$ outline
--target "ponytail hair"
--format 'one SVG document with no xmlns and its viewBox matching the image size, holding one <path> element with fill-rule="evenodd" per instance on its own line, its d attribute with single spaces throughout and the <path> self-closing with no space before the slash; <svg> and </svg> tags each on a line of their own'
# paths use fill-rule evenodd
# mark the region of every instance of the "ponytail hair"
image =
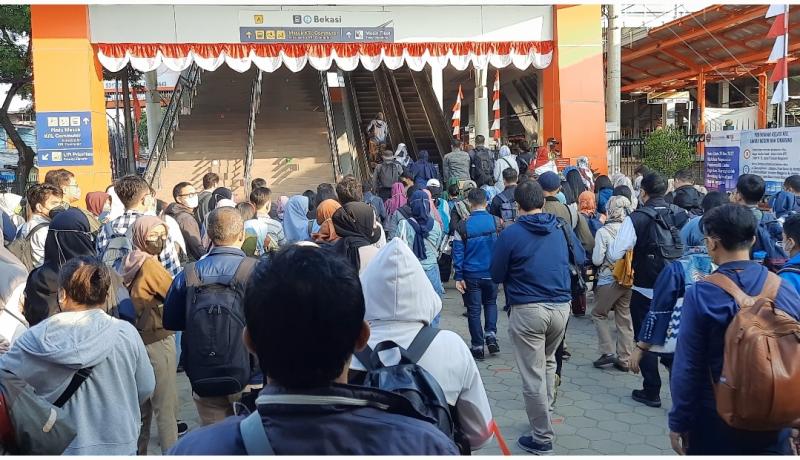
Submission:
<svg viewBox="0 0 800 460">
<path fill-rule="evenodd" d="M 95 257 L 89 256 L 81 256 L 70 260 L 63 265 L 59 274 L 59 288 L 64 290 L 68 297 L 79 304 L 89 307 L 103 306 L 106 302 L 111 282 L 111 275 L 108 267 Z"/>
</svg>

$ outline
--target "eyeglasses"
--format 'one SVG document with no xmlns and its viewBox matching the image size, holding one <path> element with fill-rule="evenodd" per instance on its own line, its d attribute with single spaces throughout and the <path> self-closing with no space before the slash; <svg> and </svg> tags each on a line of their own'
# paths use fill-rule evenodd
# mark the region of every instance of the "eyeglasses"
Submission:
<svg viewBox="0 0 800 460">
<path fill-rule="evenodd" d="M 177 195 L 180 197 L 189 197 L 198 196 L 198 193 L 196 192 L 192 192 L 194 193 L 183 194 Z"/>
</svg>

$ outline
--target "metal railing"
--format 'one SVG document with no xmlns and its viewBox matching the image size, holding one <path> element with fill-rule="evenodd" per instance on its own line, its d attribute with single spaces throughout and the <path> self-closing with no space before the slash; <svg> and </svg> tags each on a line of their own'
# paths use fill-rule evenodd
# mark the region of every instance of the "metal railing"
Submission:
<svg viewBox="0 0 800 460">
<path fill-rule="evenodd" d="M 257 115 L 260 111 L 260 107 L 262 86 L 263 72 L 259 69 L 256 78 L 254 79 L 251 91 L 249 116 L 248 117 L 248 139 L 245 153 L 244 172 L 244 187 L 248 196 L 251 191 L 250 186 L 252 178 L 253 152 L 255 138 L 256 122 Z"/>
<path fill-rule="evenodd" d="M 322 91 L 324 109 L 326 117 L 326 121 L 331 158 L 334 171 L 334 177 L 337 181 L 339 176 L 342 173 L 339 161 L 338 145 L 335 133 L 335 128 L 332 109 L 332 104 L 330 98 L 330 94 L 327 79 L 327 72 L 321 71 L 319 72 L 321 92 Z"/>
<path fill-rule="evenodd" d="M 643 160 L 646 138 L 642 137 L 636 138 L 627 138 L 609 139 L 608 144 L 609 158 L 614 158 L 617 162 L 619 171 L 632 178 L 636 169 L 642 164 Z M 694 171 L 697 178 L 704 178 L 704 159 L 698 154 L 695 162 Z M 705 134 L 692 134 L 686 136 L 686 142 L 693 147 L 705 141 Z"/>
<path fill-rule="evenodd" d="M 154 145 L 153 151 L 149 152 L 148 161 L 143 174 L 144 179 L 153 187 L 158 189 L 160 185 L 160 173 L 162 168 L 166 166 L 167 158 L 167 149 L 172 146 L 175 131 L 178 129 L 179 119 L 185 104 L 191 109 L 198 85 L 200 81 L 201 70 L 194 62 L 185 73 L 181 75 L 176 84 L 171 98 L 163 116 Z"/>
</svg>

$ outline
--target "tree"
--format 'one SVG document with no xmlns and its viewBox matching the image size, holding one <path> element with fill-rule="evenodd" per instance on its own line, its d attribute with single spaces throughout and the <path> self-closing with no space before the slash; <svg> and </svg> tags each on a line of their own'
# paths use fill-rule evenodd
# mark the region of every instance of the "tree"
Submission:
<svg viewBox="0 0 800 460">
<path fill-rule="evenodd" d="M 689 143 L 684 132 L 673 127 L 658 129 L 650 134 L 645 140 L 643 162 L 647 167 L 668 177 L 673 177 L 674 173 L 693 165 L 696 160 L 696 154 L 694 145 Z"/>
<path fill-rule="evenodd" d="M 25 191 L 28 173 L 34 165 L 35 152 L 23 140 L 10 118 L 8 112 L 11 102 L 15 96 L 28 97 L 32 96 L 32 68 L 30 26 L 30 7 L 26 5 L 0 5 L 0 83 L 11 85 L 0 108 L 0 125 L 5 130 L 18 152 L 19 156 L 17 172 L 17 180 L 20 191 Z"/>
</svg>

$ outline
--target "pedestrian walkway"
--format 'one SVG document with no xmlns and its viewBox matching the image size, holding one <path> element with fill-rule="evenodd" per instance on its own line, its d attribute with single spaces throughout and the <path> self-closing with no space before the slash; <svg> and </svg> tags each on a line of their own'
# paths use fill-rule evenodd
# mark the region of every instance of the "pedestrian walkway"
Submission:
<svg viewBox="0 0 800 460">
<path fill-rule="evenodd" d="M 596 336 L 591 316 L 571 318 L 567 334 L 567 348 L 573 357 L 563 365 L 563 379 L 559 391 L 554 422 L 556 437 L 554 448 L 557 455 L 622 455 L 673 455 L 669 444 L 666 414 L 672 404 L 666 384 L 662 389 L 662 408 L 649 408 L 630 399 L 630 392 L 641 387 L 641 378 L 632 374 L 624 374 L 611 368 L 604 370 L 595 369 L 591 364 L 598 356 L 596 350 Z M 494 417 L 513 454 L 518 455 L 527 454 L 516 445 L 517 438 L 529 430 L 522 397 L 522 385 L 507 332 L 508 318 L 501 309 L 498 319 L 498 338 L 502 352 L 478 363 Z M 469 335 L 461 297 L 451 281 L 447 284 L 440 327 L 458 332 L 468 343 Z M 180 414 L 179 418 L 188 423 L 190 429 L 197 428 L 199 421 L 185 374 L 179 374 L 178 383 Z M 476 453 L 480 455 L 501 455 L 498 443 L 494 441 Z M 153 429 L 149 451 L 150 455 L 158 453 L 157 432 Z M 504 302 L 501 288 L 498 304 L 502 310 Z M 662 379 L 667 382 L 667 372 L 662 368 Z M 589 299 L 589 312 L 592 304 L 591 293 Z"/>
</svg>

